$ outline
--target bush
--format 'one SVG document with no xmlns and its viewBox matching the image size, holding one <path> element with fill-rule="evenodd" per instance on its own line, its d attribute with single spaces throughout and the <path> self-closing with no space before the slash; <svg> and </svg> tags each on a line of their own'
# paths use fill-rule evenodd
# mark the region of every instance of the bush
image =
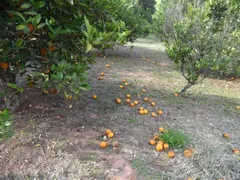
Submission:
<svg viewBox="0 0 240 180">
<path fill-rule="evenodd" d="M 13 134 L 12 127 L 11 129 L 12 121 L 12 116 L 10 115 L 8 110 L 6 109 L 2 112 L 1 110 L 0 113 L 0 142 L 5 139 L 10 138 Z"/>
<path fill-rule="evenodd" d="M 183 132 L 170 129 L 171 130 L 168 130 L 162 134 L 160 136 L 160 140 L 164 142 L 165 143 L 167 143 L 171 146 L 169 147 L 176 148 L 183 148 L 189 144 L 190 143 L 190 139 L 188 135 L 184 134 Z"/>
</svg>

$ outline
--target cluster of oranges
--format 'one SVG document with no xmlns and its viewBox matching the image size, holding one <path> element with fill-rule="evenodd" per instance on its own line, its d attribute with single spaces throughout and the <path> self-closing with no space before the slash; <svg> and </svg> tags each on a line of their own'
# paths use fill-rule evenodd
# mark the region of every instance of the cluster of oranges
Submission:
<svg viewBox="0 0 240 180">
<path fill-rule="evenodd" d="M 106 129 L 105 131 L 105 135 L 103 136 L 103 140 L 105 141 L 101 141 L 99 144 L 99 147 L 104 148 L 105 148 L 111 143 L 107 142 L 107 139 L 112 139 L 115 135 L 113 131 L 109 129 Z M 113 146 L 113 147 L 117 147 L 120 145 L 116 142 L 114 142 L 110 144 L 114 145 Z"/>
<path fill-rule="evenodd" d="M 170 146 L 168 145 L 170 144 L 163 142 L 165 141 L 160 140 L 160 136 L 157 134 L 156 134 L 152 137 L 154 138 L 150 140 L 149 143 L 151 146 L 155 146 L 156 151 L 160 152 L 164 150 L 168 150 Z M 169 158 L 173 158 L 175 157 L 175 153 L 173 151 L 169 151 L 167 155 L 168 155 Z M 166 131 L 163 127 L 160 127 L 158 130 L 162 133 L 167 133 L 167 129 Z"/>
</svg>

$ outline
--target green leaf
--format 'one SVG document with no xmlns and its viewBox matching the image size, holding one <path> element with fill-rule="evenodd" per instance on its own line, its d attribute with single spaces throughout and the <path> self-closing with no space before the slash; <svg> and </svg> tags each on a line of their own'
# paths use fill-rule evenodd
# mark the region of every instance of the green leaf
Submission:
<svg viewBox="0 0 240 180">
<path fill-rule="evenodd" d="M 23 9 L 29 9 L 32 5 L 29 3 L 23 3 L 20 8 Z"/>
<path fill-rule="evenodd" d="M 4 92 L 0 92 L 0 97 L 4 97 L 5 95 L 5 93 Z"/>
<path fill-rule="evenodd" d="M 46 23 L 42 23 L 38 25 L 37 24 L 37 29 L 41 29 L 42 28 L 46 25 Z"/>
<path fill-rule="evenodd" d="M 22 45 L 24 41 L 22 38 L 19 38 L 16 42 L 16 46 L 18 47 L 22 46 Z"/>
<path fill-rule="evenodd" d="M 32 21 L 33 25 L 36 26 L 40 23 L 41 19 L 41 15 L 39 14 L 33 18 Z"/>
<path fill-rule="evenodd" d="M 91 90 L 92 89 L 90 85 L 86 82 L 84 83 L 82 83 L 80 87 L 81 90 Z"/>
<path fill-rule="evenodd" d="M 21 24 L 16 26 L 16 30 L 22 30 L 26 28 L 26 26 Z"/>
<path fill-rule="evenodd" d="M 87 53 L 92 50 L 93 46 L 91 44 L 87 44 L 86 49 L 85 53 L 86 52 Z"/>
<path fill-rule="evenodd" d="M 63 78 L 63 73 L 61 72 L 57 72 L 57 76 L 61 81 Z"/>
<path fill-rule="evenodd" d="M 14 11 L 6 11 L 10 14 L 11 14 L 21 17 L 24 22 L 26 22 L 26 20 L 22 14 L 18 12 Z"/>
<path fill-rule="evenodd" d="M 24 13 L 24 14 L 29 15 L 37 15 L 37 12 L 31 11 L 27 11 L 25 12 Z"/>
<path fill-rule="evenodd" d="M 44 1 L 37 1 L 39 2 L 35 2 L 34 5 L 36 8 L 41 8 L 45 6 L 46 2 Z"/>
<path fill-rule="evenodd" d="M 17 89 L 17 85 L 12 83 L 8 83 L 8 86 L 14 89 Z"/>
</svg>

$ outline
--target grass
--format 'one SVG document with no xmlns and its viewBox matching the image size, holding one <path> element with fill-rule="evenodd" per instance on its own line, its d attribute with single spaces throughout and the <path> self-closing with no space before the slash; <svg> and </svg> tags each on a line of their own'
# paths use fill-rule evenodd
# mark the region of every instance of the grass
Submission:
<svg viewBox="0 0 240 180">
<path fill-rule="evenodd" d="M 129 118 L 128 121 L 130 123 L 135 123 L 139 121 L 135 118 Z"/>
<path fill-rule="evenodd" d="M 183 148 L 187 146 L 190 142 L 190 137 L 182 132 L 180 131 L 170 129 L 166 132 L 160 135 L 160 140 L 164 141 L 164 142 L 169 144 L 171 146 L 169 147 L 176 148 Z"/>
</svg>

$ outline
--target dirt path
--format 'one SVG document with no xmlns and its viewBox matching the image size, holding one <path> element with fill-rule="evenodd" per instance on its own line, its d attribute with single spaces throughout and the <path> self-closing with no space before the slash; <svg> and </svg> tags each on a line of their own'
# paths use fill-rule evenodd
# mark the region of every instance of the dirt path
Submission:
<svg viewBox="0 0 240 180">
<path fill-rule="evenodd" d="M 174 91 L 182 87 L 186 82 L 175 69 L 173 65 L 164 52 L 164 48 L 159 42 L 149 39 L 140 39 L 134 43 L 134 48 L 130 51 L 129 46 L 116 48 L 116 51 L 108 51 L 106 57 L 97 57 L 96 61 L 89 73 L 89 81 L 94 90 L 84 92 L 80 101 L 69 110 L 63 99 L 48 95 L 43 95 L 36 89 L 27 90 L 23 96 L 20 110 L 15 114 L 15 124 L 16 134 L 12 141 L 0 143 L 0 179 L 58 179 L 63 180 L 82 179 L 87 180 L 91 179 L 102 180 L 109 179 L 128 180 L 132 179 L 143 180 L 167 179 L 176 180 L 191 178 L 207 180 L 221 178 L 228 180 L 233 179 L 240 179 L 240 160 L 238 156 L 232 154 L 232 148 L 240 148 L 240 112 L 234 107 L 240 103 L 239 81 L 233 81 L 209 79 L 202 84 L 191 89 L 191 95 L 184 97 L 174 97 Z M 193 157 L 188 159 L 183 156 L 182 149 L 174 150 L 177 158 L 171 159 L 166 156 L 167 151 L 157 153 L 148 143 L 159 126 L 181 130 L 191 136 L 191 143 L 189 147 L 193 147 L 196 151 Z M 141 106 L 151 111 L 163 110 L 163 115 L 153 119 L 150 115 L 143 116 L 139 115 L 136 107 L 131 107 L 122 102 L 121 106 L 115 102 L 115 98 L 121 98 L 124 103 L 127 93 L 131 94 L 133 100 L 138 100 Z M 108 127 L 116 133 L 112 143 L 119 143 L 119 148 L 110 146 L 106 149 L 100 149 L 98 145 L 102 140 L 104 132 Z M 143 101 L 143 97 L 150 97 L 157 105 L 151 106 Z M 130 85 L 123 89 L 119 88 L 125 78 Z M 223 132 L 228 132 L 230 136 L 229 140 L 221 138 Z M 101 72 L 105 73 L 104 80 L 96 80 Z M 98 96 L 97 100 L 92 100 L 92 93 Z M 147 89 L 146 93 L 141 92 L 142 88 Z M 110 68 L 106 68 L 105 64 L 110 64 Z"/>
</svg>

